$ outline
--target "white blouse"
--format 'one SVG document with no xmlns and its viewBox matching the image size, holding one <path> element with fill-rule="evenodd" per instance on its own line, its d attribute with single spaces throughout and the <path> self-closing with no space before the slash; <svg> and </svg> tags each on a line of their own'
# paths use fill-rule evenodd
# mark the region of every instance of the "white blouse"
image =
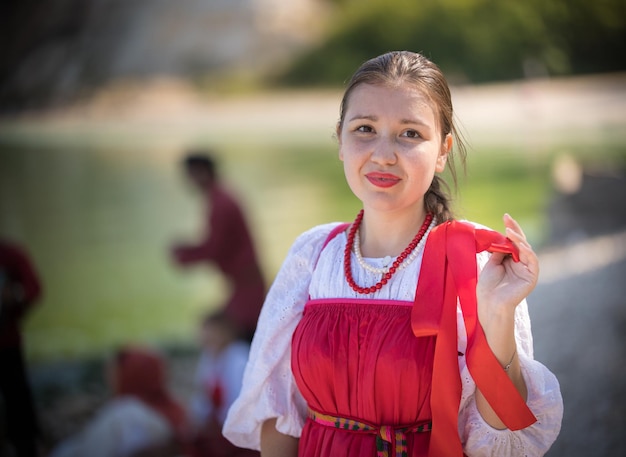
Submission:
<svg viewBox="0 0 626 457">
<path fill-rule="evenodd" d="M 343 271 L 343 253 L 347 238 L 345 233 L 340 233 L 321 250 L 330 232 L 337 223 L 318 226 L 300 235 L 291 248 L 268 294 L 260 316 L 244 376 L 242 392 L 229 411 L 224 427 L 224 435 L 237 446 L 259 450 L 261 426 L 268 419 L 276 418 L 278 432 L 299 438 L 306 417 L 307 407 L 295 383 L 290 364 L 292 335 L 302 315 L 304 306 L 309 298 L 357 298 L 358 294 L 346 283 Z M 524 300 L 516 309 L 515 334 L 522 371 L 528 390 L 527 404 L 538 420 L 530 427 L 517 431 L 494 429 L 485 422 L 477 409 L 475 401 L 475 384 L 466 366 L 464 357 L 458 358 L 462 383 L 462 394 L 459 411 L 459 432 L 464 450 L 468 457 L 497 456 L 540 456 L 546 453 L 560 431 L 563 409 L 562 397 L 557 379 L 546 367 L 533 359 L 533 345 L 527 305 Z M 385 287 L 368 296 L 373 299 L 413 301 L 422 258 L 422 253 L 403 270 L 398 270 Z M 380 277 L 359 267 L 353 252 L 354 278 L 358 284 L 375 284 Z M 461 310 L 457 307 L 458 350 L 464 353 L 467 341 Z M 382 267 L 382 259 L 364 259 L 373 266 Z M 484 265 L 489 254 L 478 254 L 478 265 Z"/>
</svg>

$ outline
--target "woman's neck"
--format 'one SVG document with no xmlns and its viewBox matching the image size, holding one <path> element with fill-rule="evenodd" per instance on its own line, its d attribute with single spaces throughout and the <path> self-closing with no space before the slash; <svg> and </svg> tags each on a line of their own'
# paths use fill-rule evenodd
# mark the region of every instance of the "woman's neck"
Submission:
<svg viewBox="0 0 626 457">
<path fill-rule="evenodd" d="M 426 213 L 424 209 L 414 209 L 392 212 L 378 212 L 374 210 L 365 209 L 364 217 L 360 227 L 361 251 L 364 257 L 378 258 L 388 256 L 397 256 L 405 249 L 418 232 L 425 219 Z"/>
</svg>

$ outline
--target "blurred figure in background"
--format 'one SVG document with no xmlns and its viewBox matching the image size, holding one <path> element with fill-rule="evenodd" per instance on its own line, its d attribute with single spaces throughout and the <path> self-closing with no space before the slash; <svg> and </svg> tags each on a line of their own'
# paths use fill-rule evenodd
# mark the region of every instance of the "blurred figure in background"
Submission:
<svg viewBox="0 0 626 457">
<path fill-rule="evenodd" d="M 249 356 L 250 344 L 238 338 L 239 330 L 223 310 L 205 315 L 201 323 L 200 334 L 201 354 L 196 372 L 195 383 L 195 391 L 191 399 L 189 410 L 196 434 L 195 447 L 197 457 L 250 457 L 259 456 L 258 452 L 236 447 L 223 437 L 222 428 L 229 408 L 239 394 L 241 388 L 244 370 Z"/>
<path fill-rule="evenodd" d="M 250 232 L 239 203 L 222 185 L 219 179 L 214 159 L 208 154 L 199 152 L 189 154 L 184 161 L 187 176 L 193 184 L 202 194 L 206 201 L 206 228 L 204 237 L 198 244 L 187 244 L 175 246 L 172 252 L 175 261 L 180 265 L 185 266 L 205 262 L 213 262 L 219 267 L 231 286 L 231 296 L 225 306 L 225 312 L 241 329 L 243 337 L 251 342 L 265 294 L 265 286 Z"/>
<path fill-rule="evenodd" d="M 127 346 L 116 353 L 107 373 L 113 396 L 80 432 L 64 441 L 52 451 L 51 457 L 162 457 L 189 456 L 188 445 L 190 433 L 184 410 L 168 391 L 164 361 L 160 355 L 146 348 Z"/>
<path fill-rule="evenodd" d="M 6 449 L 11 448 L 17 457 L 39 456 L 38 447 L 40 432 L 31 391 L 26 372 L 26 367 L 22 347 L 21 322 L 41 294 L 41 286 L 36 272 L 26 252 L 16 245 L 0 240 L 0 394 L 2 398 L 4 418 L 6 441 Z"/>
</svg>

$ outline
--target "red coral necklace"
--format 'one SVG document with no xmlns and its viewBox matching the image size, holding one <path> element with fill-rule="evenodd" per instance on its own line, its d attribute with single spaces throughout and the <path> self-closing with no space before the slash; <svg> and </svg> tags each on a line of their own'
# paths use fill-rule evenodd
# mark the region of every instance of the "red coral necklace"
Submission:
<svg viewBox="0 0 626 457">
<path fill-rule="evenodd" d="M 417 246 L 428 230 L 433 217 L 431 213 L 426 214 L 424 222 L 416 235 L 410 243 L 404 250 L 395 260 L 387 272 L 382 276 L 381 280 L 374 285 L 369 287 L 362 287 L 357 284 L 352 276 L 351 259 L 351 252 L 355 237 L 363 219 L 364 212 L 362 209 L 358 214 L 349 231 L 346 246 L 344 252 L 344 271 L 346 280 L 353 290 L 360 294 L 370 294 L 382 288 L 396 272 L 400 266 Z"/>
</svg>

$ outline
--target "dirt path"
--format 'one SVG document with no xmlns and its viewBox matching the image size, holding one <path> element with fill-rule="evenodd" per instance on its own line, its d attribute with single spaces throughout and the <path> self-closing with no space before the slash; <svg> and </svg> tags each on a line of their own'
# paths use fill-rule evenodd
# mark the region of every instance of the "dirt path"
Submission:
<svg viewBox="0 0 626 457">
<path fill-rule="evenodd" d="M 548 457 L 596 457 L 620 457 L 626 455 L 626 439 L 623 432 L 626 425 L 626 366 L 623 362 L 626 352 L 626 281 L 626 231 L 611 237 L 602 237 L 550 253 L 544 263 L 548 273 L 528 299 L 535 341 L 535 357 L 547 365 L 556 375 L 560 382 L 565 408 L 561 434 L 549 453 Z M 602 249 L 602 243 L 606 243 L 607 249 Z"/>
</svg>

